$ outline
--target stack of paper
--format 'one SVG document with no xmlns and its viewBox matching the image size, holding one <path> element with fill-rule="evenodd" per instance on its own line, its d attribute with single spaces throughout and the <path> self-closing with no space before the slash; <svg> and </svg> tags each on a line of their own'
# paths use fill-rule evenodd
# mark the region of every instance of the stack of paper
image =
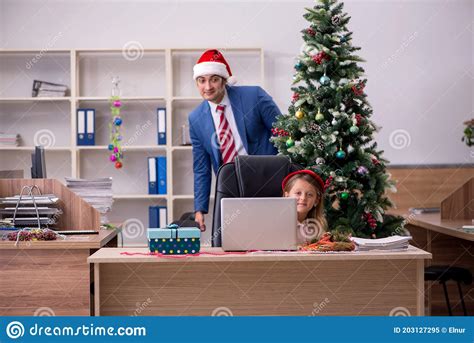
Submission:
<svg viewBox="0 0 474 343">
<path fill-rule="evenodd" d="M 18 134 L 10 134 L 0 133 L 0 146 L 17 146 L 19 145 L 20 135 Z"/>
<path fill-rule="evenodd" d="M 474 233 L 474 225 L 463 225 L 462 229 L 466 232 L 469 233 Z"/>
<path fill-rule="evenodd" d="M 411 236 L 403 236 L 396 235 L 388 237 L 377 239 L 367 239 L 355 237 L 352 237 L 352 241 L 356 244 L 356 249 L 360 251 L 383 250 L 405 250 L 408 248 L 409 242 L 412 238 Z"/>
<path fill-rule="evenodd" d="M 106 215 L 111 209 L 113 202 L 112 182 L 112 178 L 82 179 L 67 178 L 65 178 L 67 187 L 82 198 L 100 212 L 101 216 L 101 224 L 108 223 L 108 220 Z"/>
<path fill-rule="evenodd" d="M 34 199 L 30 196 L 22 196 L 20 202 L 20 196 L 16 195 L 11 197 L 0 198 L 0 216 L 4 222 L 9 223 L 17 227 L 38 227 L 38 220 L 39 218 L 40 227 L 47 227 L 56 225 L 62 212 L 62 211 L 59 207 L 59 199 L 53 194 L 46 194 L 42 195 L 35 195 Z M 18 208 L 16 207 L 19 202 Z"/>
<path fill-rule="evenodd" d="M 42 81 L 34 80 L 32 94 L 33 97 L 62 97 L 66 95 L 67 89 L 67 85 L 58 84 Z"/>
<path fill-rule="evenodd" d="M 413 214 L 417 214 L 434 213 L 438 213 L 440 212 L 440 208 L 438 207 L 420 208 L 415 208 L 411 207 L 410 209 L 409 207 L 409 212 Z"/>
</svg>

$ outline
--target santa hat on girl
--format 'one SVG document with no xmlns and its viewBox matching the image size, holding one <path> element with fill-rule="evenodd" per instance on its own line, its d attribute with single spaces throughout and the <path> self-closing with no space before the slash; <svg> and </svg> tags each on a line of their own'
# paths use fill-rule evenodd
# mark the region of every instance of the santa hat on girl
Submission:
<svg viewBox="0 0 474 343">
<path fill-rule="evenodd" d="M 227 62 L 221 52 L 215 49 L 211 49 L 204 52 L 197 62 L 193 69 L 193 78 L 196 80 L 198 77 L 206 75 L 217 75 L 222 77 L 227 80 L 228 84 L 232 85 L 236 83 L 236 78 L 232 76 L 231 70 Z"/>
</svg>

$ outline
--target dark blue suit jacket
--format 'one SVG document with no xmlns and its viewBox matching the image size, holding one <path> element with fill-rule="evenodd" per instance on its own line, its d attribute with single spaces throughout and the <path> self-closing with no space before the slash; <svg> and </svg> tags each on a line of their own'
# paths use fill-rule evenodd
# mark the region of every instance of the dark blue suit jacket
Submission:
<svg viewBox="0 0 474 343">
<path fill-rule="evenodd" d="M 241 139 L 246 150 L 249 155 L 274 155 L 278 152 L 270 141 L 272 125 L 280 111 L 272 99 L 260 86 L 247 86 L 231 87 L 227 86 L 226 88 Z M 194 180 L 194 203 L 195 211 L 208 212 L 212 174 L 211 164 L 215 174 L 222 163 L 222 159 L 210 108 L 208 101 L 204 101 L 189 114 L 190 137 L 192 144 Z"/>
</svg>

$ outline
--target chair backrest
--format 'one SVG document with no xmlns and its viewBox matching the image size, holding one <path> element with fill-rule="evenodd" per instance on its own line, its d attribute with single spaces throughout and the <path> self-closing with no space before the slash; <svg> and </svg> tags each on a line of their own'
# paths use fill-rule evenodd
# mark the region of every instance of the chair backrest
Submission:
<svg viewBox="0 0 474 343">
<path fill-rule="evenodd" d="M 294 171 L 305 169 L 300 165 L 291 163 L 288 157 L 284 156 L 268 156 L 259 155 L 255 156 L 237 156 L 233 162 L 225 164 L 219 168 L 217 175 L 213 216 L 212 235 L 212 247 L 221 247 L 221 199 L 226 198 L 249 197 L 281 197 L 282 193 L 281 184 L 285 176 Z"/>
</svg>

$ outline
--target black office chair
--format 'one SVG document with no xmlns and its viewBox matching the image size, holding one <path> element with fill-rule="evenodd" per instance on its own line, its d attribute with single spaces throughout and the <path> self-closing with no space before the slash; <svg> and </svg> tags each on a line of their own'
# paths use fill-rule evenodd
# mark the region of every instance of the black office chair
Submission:
<svg viewBox="0 0 474 343">
<path fill-rule="evenodd" d="M 181 227 L 194 227 L 199 228 L 199 224 L 195 221 L 195 216 L 194 212 L 185 212 L 180 218 L 180 219 L 174 221 L 170 224 L 175 224 Z"/>
<path fill-rule="evenodd" d="M 282 197 L 281 184 L 285 176 L 292 172 L 299 170 L 304 169 L 301 165 L 291 163 L 288 157 L 284 156 L 261 156 L 237 156 L 233 162 L 224 165 L 220 167 L 217 174 L 212 229 L 212 247 L 221 247 L 221 199 L 226 198 L 251 197 Z"/>
<path fill-rule="evenodd" d="M 450 303 L 446 285 L 446 282 L 451 280 L 456 282 L 457 284 L 463 310 L 465 316 L 467 316 L 467 312 L 462 291 L 461 286 L 461 282 L 467 285 L 472 284 L 472 274 L 469 270 L 465 268 L 444 266 L 430 266 L 425 268 L 425 281 L 439 281 L 439 283 L 443 285 L 444 293 L 448 310 L 449 315 L 452 316 L 452 309 Z"/>
</svg>

